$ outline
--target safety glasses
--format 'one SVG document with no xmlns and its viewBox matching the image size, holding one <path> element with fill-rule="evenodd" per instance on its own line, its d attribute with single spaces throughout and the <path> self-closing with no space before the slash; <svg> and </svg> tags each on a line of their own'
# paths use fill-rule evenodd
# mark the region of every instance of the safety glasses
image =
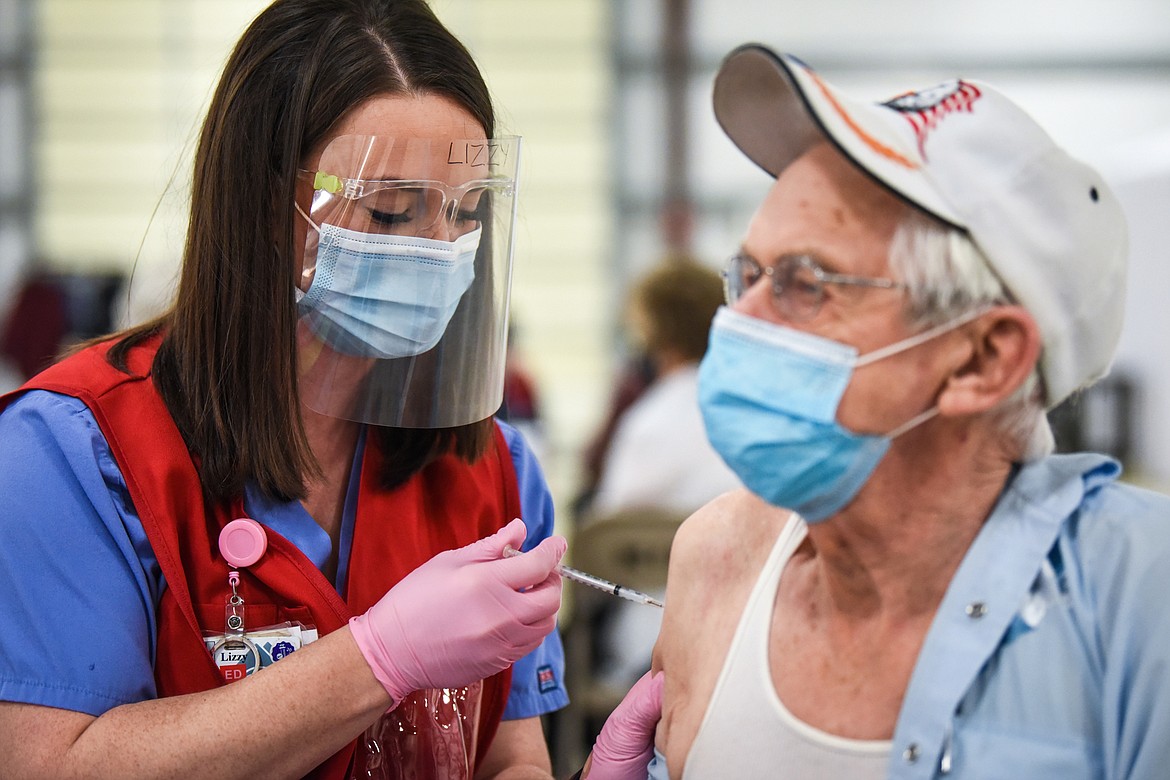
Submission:
<svg viewBox="0 0 1170 780">
<path fill-rule="evenodd" d="M 474 179 L 455 186 L 436 180 L 410 179 L 374 180 L 342 177 L 323 171 L 301 170 L 299 175 L 312 178 L 315 204 L 322 198 L 341 197 L 350 203 L 345 210 L 349 227 L 370 232 L 405 235 L 423 235 L 442 228 L 460 236 L 476 229 L 487 220 L 493 197 L 514 194 L 514 180 L 507 178 Z M 319 211 L 320 205 L 315 205 L 314 212 Z"/>
</svg>

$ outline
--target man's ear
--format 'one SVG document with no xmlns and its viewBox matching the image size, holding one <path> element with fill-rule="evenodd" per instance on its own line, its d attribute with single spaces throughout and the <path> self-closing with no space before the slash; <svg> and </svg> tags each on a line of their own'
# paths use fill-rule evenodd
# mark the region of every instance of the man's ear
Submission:
<svg viewBox="0 0 1170 780">
<path fill-rule="evenodd" d="M 1022 307 L 1015 305 L 1002 305 L 993 308 L 961 329 L 971 348 L 966 361 L 954 369 L 938 399 L 938 407 L 941 415 L 962 415 L 979 414 L 992 408 L 1010 396 L 1026 379 L 1033 370 L 1039 358 L 1042 344 L 1038 327 L 1030 314 Z"/>
</svg>

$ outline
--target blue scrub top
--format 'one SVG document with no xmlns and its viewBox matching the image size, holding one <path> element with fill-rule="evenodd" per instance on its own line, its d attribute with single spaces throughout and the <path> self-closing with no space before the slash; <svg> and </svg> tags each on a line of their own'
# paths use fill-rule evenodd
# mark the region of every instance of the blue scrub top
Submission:
<svg viewBox="0 0 1170 780">
<path fill-rule="evenodd" d="M 117 705 L 156 698 L 153 664 L 156 651 L 156 606 L 166 585 L 118 467 L 92 414 L 80 400 L 46 391 L 31 391 L 18 398 L 0 417 L 0 493 L 6 506 L 0 511 L 0 700 L 43 705 L 99 715 Z M 535 651 L 516 662 L 504 719 L 531 718 L 563 707 L 569 702 L 563 686 L 563 651 L 558 633 L 554 630 Z M 245 491 L 245 507 L 251 517 L 289 539 L 320 569 L 332 549 L 329 537 L 298 502 L 273 502 L 251 487 Z M 505 436 L 518 478 L 522 514 L 528 529 L 525 551 L 553 533 L 553 504 L 540 467 L 517 430 L 498 422 Z M 352 537 L 359 469 L 354 468 L 343 516 L 337 582 L 344 582 Z"/>
</svg>

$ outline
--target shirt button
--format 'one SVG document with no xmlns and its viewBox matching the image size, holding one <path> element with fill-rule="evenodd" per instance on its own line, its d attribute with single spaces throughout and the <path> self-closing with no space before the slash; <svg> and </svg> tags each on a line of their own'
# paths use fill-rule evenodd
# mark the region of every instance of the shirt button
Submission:
<svg viewBox="0 0 1170 780">
<path fill-rule="evenodd" d="M 973 619 L 979 619 L 986 615 L 987 611 L 987 607 L 985 603 L 980 601 L 976 601 L 966 605 L 965 612 L 967 616 Z"/>
<path fill-rule="evenodd" d="M 920 748 L 916 743 L 912 743 L 903 751 L 903 759 L 908 763 L 914 764 L 918 760 L 920 753 Z"/>
</svg>

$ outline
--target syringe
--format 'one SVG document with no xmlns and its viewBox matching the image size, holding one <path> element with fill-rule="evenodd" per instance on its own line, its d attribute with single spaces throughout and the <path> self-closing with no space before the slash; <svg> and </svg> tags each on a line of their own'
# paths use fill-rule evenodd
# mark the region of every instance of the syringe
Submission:
<svg viewBox="0 0 1170 780">
<path fill-rule="evenodd" d="M 626 587 L 559 563 L 555 570 L 566 578 L 581 583 L 634 602 L 661 608 L 665 605 L 662 601 L 642 592 Z M 504 556 L 511 557 L 523 554 L 509 545 L 504 548 Z"/>
</svg>

